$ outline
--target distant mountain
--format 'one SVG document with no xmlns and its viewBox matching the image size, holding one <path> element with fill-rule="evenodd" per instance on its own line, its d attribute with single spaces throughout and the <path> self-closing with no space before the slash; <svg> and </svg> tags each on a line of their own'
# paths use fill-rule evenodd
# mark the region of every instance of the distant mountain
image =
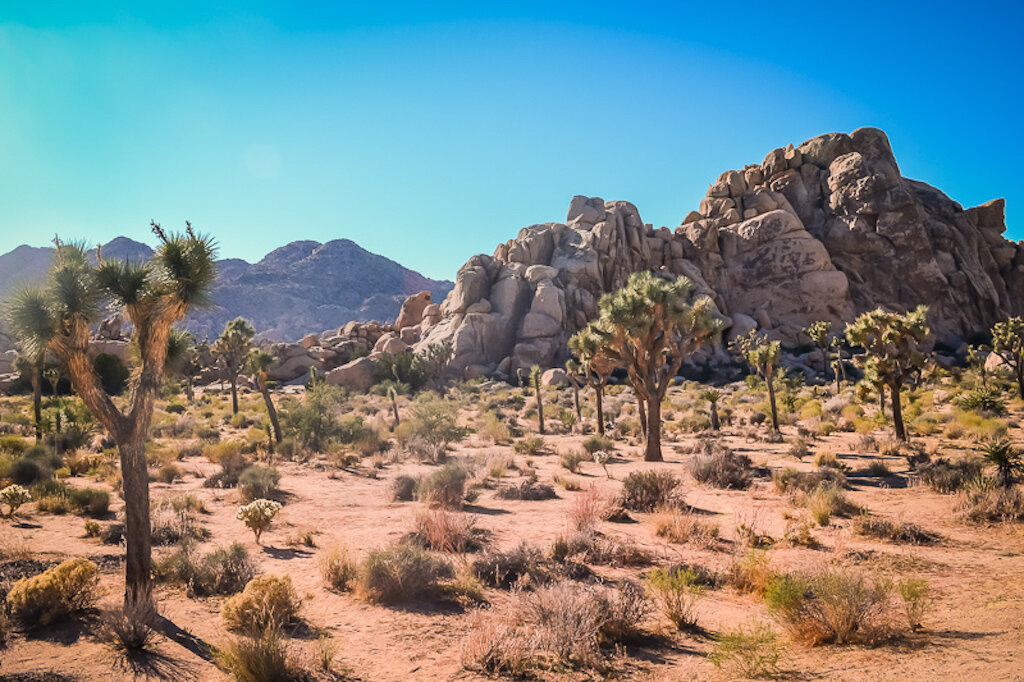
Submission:
<svg viewBox="0 0 1024 682">
<path fill-rule="evenodd" d="M 261 338 L 277 340 L 296 340 L 306 333 L 338 327 L 350 321 L 394 321 L 406 296 L 424 290 L 430 291 L 435 301 L 440 302 L 452 287 L 452 282 L 432 280 L 389 259 L 367 251 L 351 240 L 339 239 L 322 244 L 314 241 L 297 241 L 278 248 L 253 265 L 237 258 L 218 261 L 218 276 L 212 291 L 213 309 L 196 311 L 184 325 L 201 337 L 219 335 L 228 320 L 241 316 L 252 321 Z M 53 248 L 21 246 L 0 257 L 0 298 L 6 298 L 21 282 L 41 281 L 52 259 Z M 101 248 L 102 257 L 135 260 L 149 259 L 153 252 L 150 246 L 119 236 Z"/>
</svg>

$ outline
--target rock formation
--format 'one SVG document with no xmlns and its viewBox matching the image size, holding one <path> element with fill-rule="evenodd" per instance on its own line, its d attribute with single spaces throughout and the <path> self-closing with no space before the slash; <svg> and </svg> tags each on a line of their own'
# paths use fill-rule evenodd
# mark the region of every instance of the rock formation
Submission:
<svg viewBox="0 0 1024 682">
<path fill-rule="evenodd" d="M 513 373 L 536 363 L 548 367 L 566 359 L 566 339 L 597 315 L 599 296 L 622 286 L 633 271 L 646 270 L 693 279 L 696 293 L 711 296 L 726 327 L 727 338 L 758 327 L 790 347 L 808 342 L 801 330 L 817 319 L 845 323 L 861 312 L 879 306 L 901 311 L 927 303 L 937 342 L 952 352 L 969 336 L 1010 315 L 1024 313 L 1024 246 L 1006 240 L 1002 198 L 965 210 L 934 187 L 902 177 L 884 132 L 866 127 L 849 134 L 832 133 L 770 152 L 760 164 L 722 173 L 695 210 L 673 231 L 644 224 L 635 206 L 627 202 L 577 196 L 571 202 L 566 221 L 525 227 L 516 238 L 498 246 L 492 256 L 475 255 L 458 272 L 456 283 L 435 317 L 424 317 L 418 347 L 448 339 L 454 344 L 452 370 L 464 376 Z M 721 343 L 704 350 L 695 362 L 726 358 Z"/>
</svg>

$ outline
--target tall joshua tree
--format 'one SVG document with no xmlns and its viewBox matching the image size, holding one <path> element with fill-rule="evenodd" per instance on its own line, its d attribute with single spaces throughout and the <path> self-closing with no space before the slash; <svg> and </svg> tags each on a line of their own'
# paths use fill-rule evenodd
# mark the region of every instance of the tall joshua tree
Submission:
<svg viewBox="0 0 1024 682">
<path fill-rule="evenodd" d="M 250 353 L 246 363 L 249 372 L 256 377 L 259 389 L 263 397 L 273 432 L 273 442 L 281 443 L 281 430 L 277 411 L 270 395 L 268 384 L 268 372 L 276 361 L 273 355 L 259 349 L 253 349 Z"/>
<path fill-rule="evenodd" d="M 702 391 L 699 395 L 700 399 L 709 402 L 710 425 L 712 430 L 717 431 L 720 429 L 720 421 L 718 411 L 718 402 L 722 396 L 721 391 L 712 388 Z"/>
<path fill-rule="evenodd" d="M 1019 317 L 1012 317 L 1007 320 L 996 324 L 993 328 L 993 352 L 999 356 L 1013 372 L 1018 385 L 1018 389 L 1021 399 L 1024 399 L 1024 320 Z"/>
<path fill-rule="evenodd" d="M 742 355 L 750 367 L 765 381 L 768 391 L 772 425 L 772 430 L 776 433 L 780 432 L 779 425 L 775 387 L 775 374 L 781 358 L 781 344 L 777 341 L 771 341 L 763 334 L 758 334 L 756 330 L 752 330 L 746 335 L 733 340 L 733 345 Z"/>
<path fill-rule="evenodd" d="M 230 384 L 231 389 L 233 414 L 237 414 L 239 410 L 237 389 L 238 377 L 244 367 L 252 347 L 252 342 L 255 332 L 251 324 L 245 318 L 239 317 L 226 323 L 224 331 L 220 337 L 216 340 L 212 348 L 213 355 L 217 358 L 222 370 L 222 375 Z"/>
<path fill-rule="evenodd" d="M 542 436 L 545 434 L 543 407 L 542 388 L 541 383 L 542 371 L 539 365 L 533 365 L 530 371 L 530 384 L 534 392 L 538 412 L 539 432 Z"/>
<path fill-rule="evenodd" d="M 207 293 L 215 277 L 215 243 L 208 237 L 195 234 L 188 223 L 184 234 L 168 234 L 156 223 L 151 224 L 160 244 L 150 263 L 104 260 L 99 253 L 94 265 L 83 245 L 55 241 L 57 248 L 47 282 L 42 288 L 22 290 L 11 302 L 10 317 L 13 329 L 31 358 L 48 350 L 60 360 L 76 393 L 117 444 L 121 462 L 126 520 L 125 608 L 135 608 L 151 604 L 151 538 L 148 478 L 145 445 L 156 399 L 162 386 L 173 324 L 183 319 L 191 308 L 208 303 Z M 141 361 L 133 376 L 127 411 L 120 410 L 105 391 L 89 357 L 90 325 L 99 321 L 106 304 L 123 308 L 134 327 L 134 339 Z"/>
<path fill-rule="evenodd" d="M 646 411 L 646 439 L 644 461 L 662 461 L 661 440 L 661 402 L 685 358 L 714 337 L 721 329 L 721 323 L 713 317 L 711 300 L 705 296 L 690 302 L 692 282 L 684 276 L 672 281 L 655 277 L 647 271 L 632 274 L 624 288 L 601 297 L 599 325 L 603 343 L 614 363 L 624 367 L 640 402 Z"/>
<path fill-rule="evenodd" d="M 832 322 L 823 320 L 814 322 L 804 331 L 810 338 L 821 354 L 824 373 L 824 378 L 827 384 L 829 378 L 830 350 L 834 343 L 834 339 L 831 335 L 832 327 Z M 837 375 L 837 391 L 838 389 L 838 373 Z"/>
<path fill-rule="evenodd" d="M 915 310 L 903 315 L 886 311 L 880 308 L 863 314 L 846 328 L 846 335 L 851 345 L 861 345 L 867 353 L 863 363 L 888 390 L 891 400 L 894 428 L 897 439 L 906 441 L 907 437 L 902 416 L 901 389 L 905 380 L 923 364 L 924 356 L 919 349 L 929 334 L 927 323 L 928 306 L 920 306 Z"/>
<path fill-rule="evenodd" d="M 587 385 L 593 388 L 595 393 L 595 406 L 598 434 L 605 436 L 605 424 L 603 410 L 603 393 L 614 369 L 614 361 L 609 355 L 602 341 L 606 334 L 601 330 L 600 321 L 594 321 L 572 336 L 567 344 L 576 357 L 579 369 Z"/>
</svg>

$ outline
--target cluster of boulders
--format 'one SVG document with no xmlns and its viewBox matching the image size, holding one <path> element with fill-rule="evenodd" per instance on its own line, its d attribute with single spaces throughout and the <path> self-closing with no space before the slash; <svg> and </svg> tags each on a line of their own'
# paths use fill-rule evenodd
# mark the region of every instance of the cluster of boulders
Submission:
<svg viewBox="0 0 1024 682">
<path fill-rule="evenodd" d="M 668 277 L 684 275 L 693 281 L 696 294 L 711 297 L 726 330 L 722 338 L 690 360 L 697 364 L 730 363 L 723 343 L 754 328 L 792 348 L 809 342 L 802 330 L 816 320 L 831 320 L 839 328 L 859 313 L 878 306 L 900 311 L 927 303 L 937 343 L 948 353 L 963 352 L 968 336 L 1024 309 L 1024 247 L 1004 239 L 1003 199 L 966 210 L 933 187 L 902 177 L 884 132 L 866 127 L 850 134 L 829 134 L 770 152 L 762 163 L 723 173 L 709 189 L 698 210 L 690 213 L 674 231 L 645 224 L 632 203 L 577 196 L 572 200 L 565 223 L 550 223 L 523 228 L 516 238 L 498 246 L 493 256 L 475 255 L 458 272 L 456 284 L 439 309 L 443 317 L 422 334 L 420 346 L 448 339 L 454 345 L 453 371 L 463 376 L 510 376 L 535 364 L 551 367 L 567 359 L 567 338 L 597 315 L 600 296 L 621 287 L 633 271 L 650 270 Z M 813 353 L 787 362 L 805 367 L 815 362 Z"/>
</svg>

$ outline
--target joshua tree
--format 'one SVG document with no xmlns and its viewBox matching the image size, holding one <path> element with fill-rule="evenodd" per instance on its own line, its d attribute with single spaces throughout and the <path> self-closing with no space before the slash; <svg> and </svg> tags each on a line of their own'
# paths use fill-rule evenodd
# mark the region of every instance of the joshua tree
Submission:
<svg viewBox="0 0 1024 682">
<path fill-rule="evenodd" d="M 600 321 L 594 321 L 571 337 L 568 342 L 569 348 L 576 356 L 580 370 L 587 384 L 595 390 L 595 404 L 598 432 L 602 437 L 605 433 L 605 424 L 603 410 L 603 393 L 614 368 L 614 362 L 609 356 L 602 342 L 603 334 L 600 330 Z"/>
<path fill-rule="evenodd" d="M 542 436 L 545 434 L 541 380 L 542 372 L 539 365 L 535 365 L 531 367 L 530 376 L 530 383 L 534 393 L 538 412 L 539 432 Z"/>
<path fill-rule="evenodd" d="M 877 376 L 882 385 L 888 388 L 891 400 L 894 428 L 897 439 L 906 441 L 907 437 L 902 416 L 901 389 L 908 376 L 913 374 L 923 363 L 924 357 L 919 348 L 929 334 L 927 323 L 928 306 L 920 306 L 915 310 L 904 315 L 888 312 L 880 308 L 863 314 L 847 327 L 846 335 L 851 345 L 860 345 L 866 350 L 865 367 Z"/>
<path fill-rule="evenodd" d="M 777 341 L 771 341 L 763 334 L 758 334 L 755 330 L 751 330 L 749 334 L 738 338 L 732 344 L 742 355 L 750 367 L 765 381 L 768 391 L 773 432 L 779 433 L 779 426 L 775 387 L 775 373 L 781 358 L 781 344 Z"/>
<path fill-rule="evenodd" d="M 832 322 L 828 321 L 816 321 L 804 330 L 814 344 L 819 350 L 821 355 L 823 364 L 825 381 L 828 382 L 829 376 L 830 354 L 830 350 L 834 344 L 834 340 L 831 334 L 832 326 Z"/>
<path fill-rule="evenodd" d="M 97 253 L 97 264 L 92 264 L 84 245 L 55 241 L 57 248 L 47 282 L 42 289 L 26 289 L 13 299 L 10 312 L 12 327 L 31 358 L 48 351 L 54 354 L 62 363 L 76 393 L 117 444 L 121 461 L 126 523 L 125 607 L 130 608 L 151 604 L 151 539 L 148 475 L 145 446 L 156 398 L 162 387 L 172 325 L 184 318 L 191 308 L 207 303 L 206 295 L 215 277 L 214 244 L 210 238 L 196 235 L 188 223 L 185 234 L 167 234 L 154 222 L 153 230 L 160 242 L 152 261 L 145 263 L 105 260 Z M 98 322 L 107 303 L 123 307 L 134 328 L 134 342 L 139 347 L 140 365 L 136 370 L 126 412 L 121 412 L 104 389 L 89 357 L 90 324 Z"/>
<path fill-rule="evenodd" d="M 393 386 L 389 386 L 387 390 L 387 395 L 391 403 L 391 407 L 393 418 L 393 423 L 390 430 L 393 432 L 398 428 L 400 421 L 399 413 L 397 403 L 397 392 Z"/>
<path fill-rule="evenodd" d="M 222 376 L 230 383 L 232 399 L 232 407 L 234 415 L 238 413 L 237 381 L 247 359 L 252 346 L 252 339 L 255 333 L 250 323 L 241 316 L 226 323 L 224 331 L 214 344 L 212 350 L 213 354 L 217 358 L 223 372 Z"/>
<path fill-rule="evenodd" d="M 584 373 L 579 361 L 570 358 L 566 363 L 565 367 L 567 378 L 573 391 L 573 397 L 575 414 L 577 424 L 582 421 L 581 409 L 579 395 L 579 390 L 585 381 Z"/>
<path fill-rule="evenodd" d="M 661 442 L 661 402 L 684 359 L 720 331 L 722 325 L 713 317 L 711 300 L 705 296 L 689 302 L 692 282 L 684 276 L 672 281 L 654 277 L 650 272 L 639 272 L 631 275 L 624 288 L 601 297 L 598 329 L 603 343 L 614 362 L 624 367 L 636 394 L 646 410 L 646 432 L 645 461 L 662 461 Z"/>
<path fill-rule="evenodd" d="M 273 432 L 273 443 L 281 443 L 281 430 L 277 412 L 269 392 L 268 383 L 268 371 L 275 364 L 276 360 L 271 354 L 259 349 L 253 349 L 249 354 L 246 365 L 249 372 L 256 377 L 259 389 L 263 397 Z"/>
<path fill-rule="evenodd" d="M 997 483 L 1004 487 L 1010 487 L 1015 483 L 1016 477 L 1023 467 L 1021 452 L 1013 446 L 1008 439 L 1003 438 L 990 441 L 983 446 L 982 453 L 985 460 L 996 467 Z"/>
<path fill-rule="evenodd" d="M 1019 317 L 1012 317 L 1007 320 L 996 324 L 993 328 L 993 352 L 999 356 L 1014 373 L 1018 386 L 1020 397 L 1024 400 L 1024 320 Z"/>
<path fill-rule="evenodd" d="M 986 366 L 987 354 L 991 350 L 983 345 L 969 345 L 966 357 L 968 365 L 976 370 L 982 382 L 982 386 L 987 388 L 987 382 L 988 374 Z"/>
<path fill-rule="evenodd" d="M 33 422 L 35 430 L 35 437 L 37 444 L 42 438 L 42 385 L 45 356 L 45 352 L 37 352 L 32 356 L 20 351 L 15 362 L 15 367 L 21 376 L 27 376 L 33 389 Z M 28 294 L 18 293 L 13 300 L 21 300 Z"/>
<path fill-rule="evenodd" d="M 710 418 L 710 424 L 712 429 L 716 431 L 720 430 L 720 423 L 717 404 L 722 395 L 721 391 L 712 388 L 702 391 L 699 395 L 699 399 L 709 402 Z"/>
</svg>

